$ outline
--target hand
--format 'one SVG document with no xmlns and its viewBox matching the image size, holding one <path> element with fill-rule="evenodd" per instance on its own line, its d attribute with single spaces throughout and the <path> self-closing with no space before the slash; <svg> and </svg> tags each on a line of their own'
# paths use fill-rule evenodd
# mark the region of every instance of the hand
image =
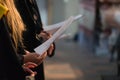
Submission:
<svg viewBox="0 0 120 80">
<path fill-rule="evenodd" d="M 45 52 L 40 56 L 39 57 L 40 61 L 39 61 L 38 65 L 40 65 L 46 57 L 47 56 L 47 52 Z"/>
<path fill-rule="evenodd" d="M 38 36 L 39 39 L 43 42 L 44 42 L 50 38 L 52 36 L 50 34 L 45 31 L 42 31 Z"/>
<path fill-rule="evenodd" d="M 26 53 L 26 55 L 24 55 L 24 63 L 31 62 L 35 63 L 39 65 L 45 58 L 47 54 L 47 52 L 46 52 L 42 55 L 40 55 L 36 53 Z"/>
<path fill-rule="evenodd" d="M 26 53 L 24 56 L 23 54 L 24 58 L 24 63 L 31 62 L 36 63 L 36 64 L 41 60 L 38 58 L 40 55 L 36 53 Z"/>
<path fill-rule="evenodd" d="M 49 39 L 52 35 L 44 31 L 42 31 L 39 35 L 39 37 L 42 37 L 43 41 L 44 42 Z M 54 49 L 54 45 L 52 43 L 51 45 L 47 51 L 48 55 L 51 55 Z"/>
<path fill-rule="evenodd" d="M 37 73 L 31 70 L 30 68 L 34 68 L 37 67 L 37 64 L 30 62 L 25 63 L 23 66 L 22 66 L 25 72 L 28 72 L 31 76 L 35 76 Z"/>
<path fill-rule="evenodd" d="M 47 51 L 48 56 L 49 55 L 52 55 L 53 49 L 54 51 L 54 45 L 52 43 L 51 45 Z"/>
</svg>

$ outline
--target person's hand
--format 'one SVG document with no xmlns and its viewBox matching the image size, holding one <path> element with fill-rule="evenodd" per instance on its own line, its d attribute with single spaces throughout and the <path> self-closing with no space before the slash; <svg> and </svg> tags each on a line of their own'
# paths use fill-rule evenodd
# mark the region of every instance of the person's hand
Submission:
<svg viewBox="0 0 120 80">
<path fill-rule="evenodd" d="M 49 56 L 53 54 L 52 53 L 54 49 L 54 45 L 52 43 L 51 45 L 47 51 L 47 53 Z"/>
<path fill-rule="evenodd" d="M 31 76 L 35 76 L 37 73 L 31 70 L 31 68 L 34 68 L 38 66 L 37 64 L 30 62 L 28 62 L 22 65 L 22 66 L 25 72 L 29 73 Z"/>
<path fill-rule="evenodd" d="M 38 57 L 41 55 L 34 53 L 26 53 L 24 56 L 23 54 L 24 58 L 24 63 L 31 62 L 36 63 L 37 64 L 40 60 Z"/>
<path fill-rule="evenodd" d="M 50 38 L 51 38 L 52 35 L 44 31 L 42 31 L 39 35 L 38 37 L 40 38 L 41 37 L 43 41 L 44 42 Z M 51 45 L 47 51 L 47 54 L 50 55 L 51 55 L 54 49 L 54 45 L 52 43 Z"/>
<path fill-rule="evenodd" d="M 41 31 L 39 35 L 38 34 L 39 41 L 40 39 L 43 43 L 44 42 L 50 38 L 52 36 L 50 34 L 45 31 Z"/>
<path fill-rule="evenodd" d="M 41 55 L 40 55 L 36 53 L 25 52 L 27 53 L 24 55 L 24 63 L 31 62 L 35 63 L 39 65 L 45 58 L 47 54 L 47 52 L 46 52 Z"/>
<path fill-rule="evenodd" d="M 37 57 L 41 60 L 38 62 L 38 65 L 40 65 L 46 57 L 47 56 L 47 52 L 44 52 L 41 56 Z"/>
</svg>

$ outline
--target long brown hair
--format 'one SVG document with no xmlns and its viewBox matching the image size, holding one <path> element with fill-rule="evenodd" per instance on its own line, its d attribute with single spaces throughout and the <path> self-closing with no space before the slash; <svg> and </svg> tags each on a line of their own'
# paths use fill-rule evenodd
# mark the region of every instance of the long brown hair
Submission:
<svg viewBox="0 0 120 80">
<path fill-rule="evenodd" d="M 19 40 L 21 43 L 22 39 L 22 31 L 25 30 L 24 27 L 24 25 L 19 13 L 18 12 L 15 6 L 14 1 L 15 0 L 0 0 L 0 3 L 7 7 L 9 11 L 8 12 L 6 16 L 7 21 L 8 25 L 9 26 L 11 31 L 11 35 L 15 44 L 16 49 L 17 48 Z"/>
</svg>

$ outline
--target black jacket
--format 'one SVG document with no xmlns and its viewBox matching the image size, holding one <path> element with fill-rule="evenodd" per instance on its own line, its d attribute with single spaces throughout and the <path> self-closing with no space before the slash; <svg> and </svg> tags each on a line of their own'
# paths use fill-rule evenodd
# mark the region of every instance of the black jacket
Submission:
<svg viewBox="0 0 120 80">
<path fill-rule="evenodd" d="M 36 36 L 38 34 L 43 30 L 42 25 L 42 23 L 38 8 L 37 3 L 36 5 L 36 0 L 16 0 L 16 5 L 19 12 L 22 18 L 24 23 L 26 26 L 26 30 L 23 34 L 23 39 L 25 40 L 23 40 L 26 50 L 31 51 L 29 52 L 34 52 L 34 48 L 35 48 L 43 42 L 43 41 L 37 39 Z M 36 80 L 44 80 L 44 70 L 43 63 L 41 63 L 38 67 L 33 70 L 37 71 Z M 54 50 L 51 56 L 50 54 L 50 56 L 51 58 L 54 54 Z"/>
<path fill-rule="evenodd" d="M 16 5 L 19 12 L 21 16 L 26 27 L 26 30 L 23 34 L 23 42 L 25 46 L 25 48 L 29 51 L 34 52 L 34 50 L 32 50 L 38 46 L 38 45 L 42 44 L 43 41 L 38 40 L 36 37 L 36 35 L 40 33 L 42 31 L 43 31 L 41 18 L 39 12 L 37 4 L 35 0 L 16 0 Z M 54 55 L 54 50 L 53 53 Z"/>
<path fill-rule="evenodd" d="M 16 3 L 18 10 L 20 13 L 24 23 L 26 26 L 26 30 L 23 34 L 23 39 L 25 40 L 23 40 L 25 47 L 28 51 L 34 52 L 34 50 L 33 49 L 39 45 L 41 44 L 41 40 L 40 42 L 37 38 L 36 40 L 36 34 L 38 34 L 43 30 L 41 20 L 38 9 L 36 2 L 33 0 L 16 0 Z M 35 19 L 35 15 L 36 17 L 38 19 Z"/>
<path fill-rule="evenodd" d="M 17 52 L 12 41 L 9 33 L 8 26 L 6 24 L 5 19 L 2 18 L 0 21 L 0 80 L 25 80 L 24 70 L 23 69 L 20 63 L 20 61 L 18 57 L 20 55 L 17 55 Z"/>
</svg>

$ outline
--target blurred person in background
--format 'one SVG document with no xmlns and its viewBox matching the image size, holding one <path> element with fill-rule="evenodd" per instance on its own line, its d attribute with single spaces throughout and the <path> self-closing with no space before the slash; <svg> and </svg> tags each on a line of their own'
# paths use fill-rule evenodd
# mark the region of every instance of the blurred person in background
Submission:
<svg viewBox="0 0 120 80">
<path fill-rule="evenodd" d="M 115 45 L 116 50 L 117 54 L 117 70 L 118 68 L 117 72 L 118 70 L 117 75 L 120 76 L 120 63 L 119 65 L 120 57 L 120 32 L 119 32 Z"/>
<path fill-rule="evenodd" d="M 24 31 L 23 36 L 24 39 L 23 42 L 25 46 L 26 50 L 33 52 L 34 52 L 34 48 L 35 48 L 44 42 L 48 39 L 49 39 L 51 35 L 43 30 L 42 25 L 42 23 L 40 15 L 36 1 L 37 0 L 16 0 L 16 5 L 19 12 L 21 16 L 26 27 L 26 31 Z M 43 64 L 42 62 L 39 66 L 34 69 L 35 72 L 36 70 L 37 74 L 35 77 L 36 80 L 45 80 L 44 75 L 44 69 Z M 54 53 L 55 48 L 54 44 L 51 44 L 51 45 L 47 52 L 47 55 L 51 57 L 52 55 L 53 57 Z"/>
<path fill-rule="evenodd" d="M 110 62 L 114 61 L 115 59 L 116 46 L 117 36 L 118 38 L 118 32 L 116 28 L 112 28 L 112 31 L 110 36 L 109 37 L 109 43 L 108 41 L 109 45 L 110 55 Z"/>
</svg>

